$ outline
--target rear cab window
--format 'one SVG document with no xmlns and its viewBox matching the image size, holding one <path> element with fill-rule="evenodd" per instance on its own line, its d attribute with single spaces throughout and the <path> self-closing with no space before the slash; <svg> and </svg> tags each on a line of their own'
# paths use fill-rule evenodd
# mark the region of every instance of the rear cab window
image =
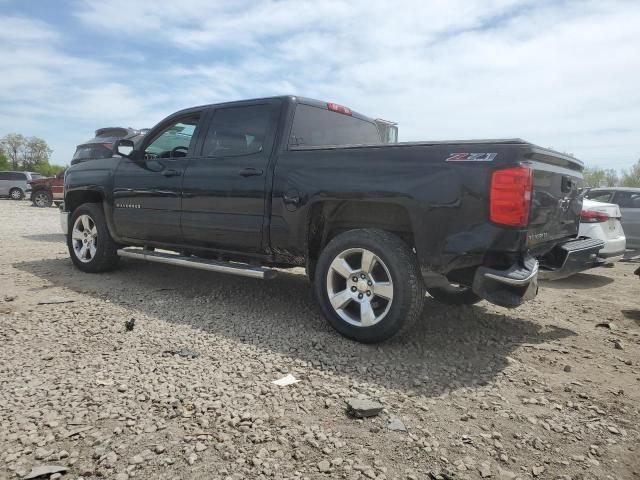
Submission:
<svg viewBox="0 0 640 480">
<path fill-rule="evenodd" d="M 306 147 L 351 145 L 370 144 L 382 144 L 381 138 L 377 125 L 373 122 L 348 113 L 343 113 L 316 106 L 299 103 L 296 107 L 292 128 L 289 140 L 289 145 L 295 147 Z"/>
</svg>

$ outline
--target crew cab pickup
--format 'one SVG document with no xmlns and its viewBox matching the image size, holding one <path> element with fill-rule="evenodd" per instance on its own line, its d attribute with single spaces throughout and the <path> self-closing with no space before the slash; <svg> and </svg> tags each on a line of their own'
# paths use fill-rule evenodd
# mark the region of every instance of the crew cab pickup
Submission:
<svg viewBox="0 0 640 480">
<path fill-rule="evenodd" d="M 113 147 L 120 159 L 101 159 L 71 166 L 65 177 L 64 215 L 68 217 L 67 245 L 74 264 L 84 272 L 99 272 L 115 268 L 120 256 L 266 279 L 276 276 L 276 268 L 305 267 L 321 309 L 331 325 L 343 335 L 365 343 L 385 340 L 420 316 L 426 291 L 438 301 L 456 305 L 476 303 L 482 299 L 506 307 L 516 307 L 537 295 L 539 270 L 579 269 L 602 248 L 602 241 L 577 238 L 581 210 L 582 162 L 518 139 L 436 142 L 384 143 L 375 121 L 344 106 L 293 96 L 285 96 L 202 106 L 179 111 L 158 123 L 138 144 L 124 138 Z"/>
</svg>

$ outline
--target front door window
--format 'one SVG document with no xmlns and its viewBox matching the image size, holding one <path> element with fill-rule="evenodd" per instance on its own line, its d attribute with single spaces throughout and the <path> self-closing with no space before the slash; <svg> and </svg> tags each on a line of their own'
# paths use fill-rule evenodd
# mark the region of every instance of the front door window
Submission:
<svg viewBox="0 0 640 480">
<path fill-rule="evenodd" d="M 168 158 L 174 158 L 187 156 L 199 119 L 199 113 L 186 118 L 183 118 L 170 125 L 157 135 L 146 148 L 144 153 L 145 159 Z"/>
</svg>

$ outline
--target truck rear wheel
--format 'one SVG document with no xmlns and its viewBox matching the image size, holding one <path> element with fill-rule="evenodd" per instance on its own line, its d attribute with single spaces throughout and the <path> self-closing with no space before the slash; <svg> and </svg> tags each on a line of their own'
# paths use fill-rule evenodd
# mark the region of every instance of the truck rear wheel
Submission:
<svg viewBox="0 0 640 480">
<path fill-rule="evenodd" d="M 397 236 L 385 231 L 373 229 L 360 229 L 342 233 L 331 240 L 321 253 L 316 266 L 314 286 L 316 296 L 327 320 L 342 335 L 363 343 L 373 343 L 387 340 L 404 327 L 408 328 L 421 313 L 425 292 L 416 258 L 407 245 Z"/>
<path fill-rule="evenodd" d="M 46 208 L 51 206 L 53 202 L 53 197 L 48 191 L 44 190 L 38 190 L 32 194 L 32 201 L 35 206 L 41 208 Z"/>
<path fill-rule="evenodd" d="M 69 225 L 70 226 L 67 236 L 67 243 L 69 252 L 74 265 L 82 271 L 90 273 L 97 273 L 111 270 L 116 267 L 119 259 L 117 252 L 117 245 L 111 237 L 107 227 L 103 211 L 99 204 L 92 203 L 84 203 L 73 212 Z"/>
<path fill-rule="evenodd" d="M 447 287 L 439 287 L 427 288 L 427 291 L 433 298 L 442 303 L 450 305 L 472 305 L 479 302 L 483 299 L 473 292 L 471 288 L 457 285 L 451 285 Z"/>
</svg>

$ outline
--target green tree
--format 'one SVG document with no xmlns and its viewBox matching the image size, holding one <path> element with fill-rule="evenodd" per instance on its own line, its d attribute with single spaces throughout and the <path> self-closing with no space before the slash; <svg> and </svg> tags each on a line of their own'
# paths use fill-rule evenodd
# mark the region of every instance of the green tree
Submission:
<svg viewBox="0 0 640 480">
<path fill-rule="evenodd" d="M 25 143 L 22 150 L 21 159 L 22 160 L 21 165 L 24 170 L 31 171 L 37 171 L 38 167 L 48 165 L 52 151 L 43 139 L 36 137 L 30 137 L 25 139 Z"/>
<path fill-rule="evenodd" d="M 604 171 L 604 186 L 609 187 L 611 187 L 618 186 L 620 181 L 617 171 L 614 169 L 607 169 L 605 170 Z"/>
<path fill-rule="evenodd" d="M 47 164 L 37 166 L 34 171 L 48 177 L 53 177 L 67 168 L 59 165 L 52 165 L 47 163 Z"/>
<path fill-rule="evenodd" d="M 590 187 L 599 187 L 604 186 L 606 177 L 605 171 L 600 168 L 584 168 L 583 174 L 585 186 Z"/>
<path fill-rule="evenodd" d="M 624 170 L 622 175 L 621 182 L 621 186 L 630 187 L 640 187 L 640 160 L 638 160 L 635 165 L 634 165 L 628 170 Z"/>
<path fill-rule="evenodd" d="M 10 165 L 8 160 L 2 151 L 0 149 L 0 170 L 8 170 L 10 169 Z"/>
<path fill-rule="evenodd" d="M 0 144 L 4 154 L 8 159 L 13 170 L 18 170 L 22 153 L 26 143 L 26 138 L 21 134 L 11 133 L 6 135 L 0 140 Z"/>
</svg>

